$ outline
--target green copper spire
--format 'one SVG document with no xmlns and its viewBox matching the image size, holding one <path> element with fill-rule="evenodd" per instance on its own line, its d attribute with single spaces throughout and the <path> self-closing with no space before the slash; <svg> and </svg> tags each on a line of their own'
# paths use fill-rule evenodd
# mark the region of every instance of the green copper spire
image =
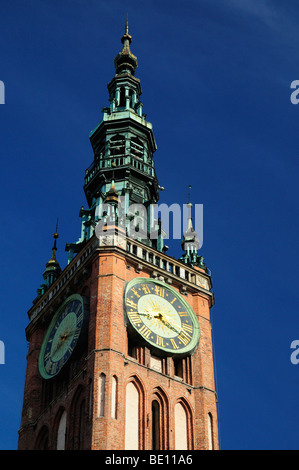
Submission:
<svg viewBox="0 0 299 470">
<path fill-rule="evenodd" d="M 188 202 L 187 206 L 188 210 L 187 229 L 183 235 L 183 239 L 181 243 L 184 253 L 180 259 L 186 264 L 193 266 L 198 266 L 205 269 L 204 261 L 203 257 L 198 255 L 198 251 L 201 246 L 196 232 L 193 227 L 192 216 L 192 204 L 190 200 L 190 195 L 191 185 L 189 185 L 188 192 Z"/>
<path fill-rule="evenodd" d="M 121 52 L 117 55 L 114 61 L 116 71 L 116 75 L 120 74 L 127 73 L 134 75 L 137 67 L 137 58 L 132 53 L 130 49 L 130 45 L 132 41 L 132 38 L 129 33 L 128 18 L 127 18 L 125 28 L 125 34 L 122 36 L 121 41 L 123 44 L 123 48 Z"/>
<path fill-rule="evenodd" d="M 130 214 L 129 207 L 140 204 L 147 208 L 158 203 L 160 187 L 155 169 L 154 154 L 157 148 L 152 125 L 143 112 L 143 104 L 141 100 L 142 91 L 140 81 L 135 75 L 135 70 L 137 66 L 137 58 L 131 53 L 130 46 L 132 39 L 127 18 L 124 33 L 121 39 L 123 47 L 114 60 L 116 72 L 107 86 L 109 95 L 109 106 L 102 107 L 102 118 L 95 128 L 90 132 L 89 137 L 93 152 L 93 163 L 85 170 L 84 188 L 87 204 L 86 208 L 82 207 L 79 214 L 82 219 L 80 238 L 74 243 L 67 243 L 65 248 L 68 253 L 68 263 L 81 250 L 87 240 L 96 235 L 95 230 L 98 222 L 108 221 L 123 229 L 128 237 L 133 236 L 142 242 L 161 251 L 163 246 L 162 231 L 159 224 L 158 234 L 156 238 L 151 238 L 150 233 L 156 229 L 158 223 L 155 219 L 153 210 L 148 210 L 148 217 L 144 217 L 141 224 L 137 214 Z"/>
<path fill-rule="evenodd" d="M 57 231 L 58 227 L 58 220 L 57 218 L 56 230 L 53 236 L 54 240 L 54 244 L 52 248 L 52 255 L 50 259 L 46 264 L 46 268 L 43 274 L 44 282 L 37 291 L 37 297 L 34 302 L 42 295 L 46 292 L 49 287 L 53 284 L 61 273 L 61 269 L 59 264 L 56 258 L 57 244 L 57 240 L 59 236 Z"/>
</svg>

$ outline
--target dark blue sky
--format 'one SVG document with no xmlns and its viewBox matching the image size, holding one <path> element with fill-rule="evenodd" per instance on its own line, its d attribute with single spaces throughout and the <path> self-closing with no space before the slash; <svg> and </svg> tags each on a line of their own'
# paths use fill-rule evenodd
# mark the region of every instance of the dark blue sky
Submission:
<svg viewBox="0 0 299 470">
<path fill-rule="evenodd" d="M 211 271 L 216 302 L 212 310 L 213 332 L 219 405 L 220 441 L 221 449 L 299 449 L 298 408 L 299 367 L 290 363 L 291 341 L 299 339 L 298 300 L 298 150 L 299 108 L 290 102 L 291 82 L 298 79 L 299 5 L 296 0 L 184 0 L 119 1 L 83 0 L 16 0 L 0 3 L 0 78 L 5 84 L 6 104 L 0 106 L 1 202 L 1 271 L 0 340 L 5 342 L 6 364 L 0 366 L 0 449 L 16 449 L 20 422 L 27 347 L 24 330 L 28 322 L 27 313 L 42 281 L 42 272 L 50 256 L 57 215 L 59 219 L 58 259 L 63 268 L 66 264 L 65 243 L 76 241 L 80 233 L 79 208 L 86 204 L 83 189 L 84 170 L 91 164 L 93 157 L 88 135 L 101 119 L 101 108 L 108 105 L 107 84 L 114 75 L 113 59 L 119 53 L 127 11 L 132 42 L 131 49 L 138 59 L 137 77 L 142 81 L 144 111 L 153 126 L 158 149 L 155 155 L 156 168 L 160 184 L 165 187 L 160 203 L 187 203 L 188 185 L 192 184 L 192 202 L 204 204 L 204 242 L 201 253 Z M 181 254 L 180 242 L 169 240 L 170 255 L 178 258 Z"/>
</svg>

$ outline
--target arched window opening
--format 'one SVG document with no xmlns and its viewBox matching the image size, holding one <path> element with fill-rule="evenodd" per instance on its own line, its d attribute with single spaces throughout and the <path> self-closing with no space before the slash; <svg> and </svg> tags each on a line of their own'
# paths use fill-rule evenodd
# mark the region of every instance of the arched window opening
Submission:
<svg viewBox="0 0 299 470">
<path fill-rule="evenodd" d="M 104 373 L 101 373 L 100 378 L 99 376 L 98 391 L 98 415 L 99 417 L 103 417 L 105 412 L 105 391 L 106 377 Z"/>
<path fill-rule="evenodd" d="M 175 405 L 175 450 L 188 450 L 188 421 L 187 412 L 184 406 L 180 402 Z"/>
<path fill-rule="evenodd" d="M 85 403 L 84 399 L 81 403 L 80 407 L 79 418 L 79 440 L 78 444 L 79 444 L 78 448 L 79 450 L 83 450 L 84 448 L 84 442 L 85 424 Z"/>
<path fill-rule="evenodd" d="M 119 107 L 125 107 L 126 103 L 125 89 L 123 86 L 120 90 Z"/>
<path fill-rule="evenodd" d="M 130 89 L 129 91 L 130 103 L 130 107 L 132 108 L 134 107 L 133 98 L 134 93 L 133 89 Z"/>
<path fill-rule="evenodd" d="M 49 450 L 49 432 L 47 427 L 45 426 L 44 426 L 39 433 L 37 439 L 35 448 L 37 449 L 35 450 Z"/>
<path fill-rule="evenodd" d="M 84 448 L 84 436 L 85 422 L 88 417 L 88 410 L 86 409 L 85 394 L 85 389 L 80 385 L 77 389 L 74 396 L 69 413 L 68 448 L 71 450 L 78 450 Z"/>
<path fill-rule="evenodd" d="M 117 391 L 118 386 L 117 382 L 117 378 L 118 377 L 114 376 L 112 378 L 112 392 L 111 411 L 111 417 L 115 419 L 117 419 L 117 395 L 118 389 Z"/>
<path fill-rule="evenodd" d="M 139 450 L 139 440 L 140 436 L 139 427 L 139 417 L 140 399 L 139 392 L 134 382 L 129 382 L 126 388 L 126 410 L 125 433 L 125 450 Z"/>
<path fill-rule="evenodd" d="M 152 450 L 160 450 L 160 406 L 157 400 L 152 401 Z"/>
<path fill-rule="evenodd" d="M 209 450 L 214 450 L 213 433 L 213 418 L 211 413 L 208 413 L 208 438 Z"/>
<path fill-rule="evenodd" d="M 60 418 L 58 427 L 57 432 L 57 442 L 56 449 L 59 450 L 65 450 L 66 440 L 66 428 L 67 414 L 65 410 L 64 410 Z"/>
<path fill-rule="evenodd" d="M 165 450 L 169 449 L 169 414 L 168 399 L 166 394 L 161 387 L 156 387 L 153 391 L 151 414 L 152 435 L 152 439 L 151 450 Z"/>
</svg>

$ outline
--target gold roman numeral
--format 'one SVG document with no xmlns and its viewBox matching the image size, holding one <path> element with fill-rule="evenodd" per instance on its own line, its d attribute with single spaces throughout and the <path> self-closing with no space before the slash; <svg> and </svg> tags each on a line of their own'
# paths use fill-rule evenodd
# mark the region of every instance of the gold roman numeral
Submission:
<svg viewBox="0 0 299 470">
<path fill-rule="evenodd" d="M 170 339 L 172 345 L 174 349 L 179 349 L 179 347 L 173 338 Z"/>
<path fill-rule="evenodd" d="M 187 335 L 186 337 L 186 334 L 182 331 L 180 335 L 177 337 L 179 341 L 181 341 L 185 346 L 189 343 L 190 339 Z"/>
<path fill-rule="evenodd" d="M 160 297 L 164 298 L 164 294 L 165 292 L 164 288 L 161 287 L 156 285 L 155 287 L 155 291 L 156 295 L 160 296 Z"/>
<path fill-rule="evenodd" d="M 81 323 L 79 322 L 83 321 L 83 310 L 77 318 L 77 323 Z"/>
<path fill-rule="evenodd" d="M 192 325 L 190 325 L 186 323 L 182 323 L 182 328 L 186 333 L 187 334 L 189 333 L 193 333 L 193 329 Z"/>
<path fill-rule="evenodd" d="M 132 300 L 128 298 L 127 297 L 126 303 L 128 307 L 133 307 L 131 308 L 137 309 L 137 303 L 136 303 Z"/>
<path fill-rule="evenodd" d="M 156 342 L 157 345 L 163 347 L 165 347 L 164 343 L 163 338 L 157 335 Z"/>
<path fill-rule="evenodd" d="M 145 338 L 149 338 L 150 334 L 151 334 L 151 330 L 144 325 L 139 329 L 139 333 L 141 333 Z"/>
<path fill-rule="evenodd" d="M 75 332 L 74 337 L 73 335 L 73 340 L 77 340 L 78 339 L 80 334 L 80 330 L 77 329 Z"/>
<path fill-rule="evenodd" d="M 138 292 L 135 288 L 133 288 L 131 289 L 134 294 L 139 298 L 140 298 L 140 296 Z"/>
<path fill-rule="evenodd" d="M 189 316 L 187 312 L 178 312 L 179 316 L 183 316 L 181 317 L 187 316 L 188 317 Z"/>
<path fill-rule="evenodd" d="M 144 293 L 146 294 L 150 294 L 151 292 L 149 286 L 146 284 L 141 284 L 141 287 Z"/>
<path fill-rule="evenodd" d="M 132 323 L 136 324 L 140 324 L 141 322 L 141 320 L 138 314 L 133 312 L 129 312 L 128 315 Z"/>
</svg>

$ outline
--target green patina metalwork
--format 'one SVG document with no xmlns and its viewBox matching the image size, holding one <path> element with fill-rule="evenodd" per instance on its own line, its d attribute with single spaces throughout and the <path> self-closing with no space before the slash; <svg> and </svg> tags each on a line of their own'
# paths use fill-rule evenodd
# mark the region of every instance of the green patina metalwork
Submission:
<svg viewBox="0 0 299 470">
<path fill-rule="evenodd" d="M 79 214 L 82 220 L 80 237 L 77 242 L 66 244 L 66 250 L 69 254 L 68 260 L 71 261 L 74 255 L 79 252 L 84 242 L 92 237 L 97 223 L 103 219 L 104 206 L 109 202 L 109 193 L 113 183 L 117 197 L 121 197 L 125 202 L 125 207 L 128 208 L 134 204 L 143 204 L 146 208 L 151 204 L 157 204 L 159 199 L 159 185 L 155 169 L 153 156 L 157 148 L 151 123 L 147 121 L 143 111 L 143 105 L 140 99 L 142 92 L 139 78 L 134 77 L 137 66 L 137 59 L 129 48 L 133 38 L 129 35 L 128 20 L 125 29 L 125 33 L 121 39 L 123 46 L 122 50 L 115 58 L 114 62 L 116 74 L 108 84 L 110 106 L 102 109 L 103 117 L 97 126 L 90 132 L 89 137 L 94 155 L 93 163 L 85 170 L 84 189 L 88 208 L 82 207 Z M 141 241 L 161 251 L 163 247 L 163 239 L 162 230 L 159 229 L 158 239 L 152 240 L 149 236 Z M 150 212 L 149 216 L 144 222 L 142 233 L 150 234 L 154 227 L 159 225 Z M 125 225 L 128 235 L 131 225 L 131 220 L 128 215 Z M 117 213 L 115 213 L 115 220 L 117 223 Z M 116 211 L 116 203 L 112 209 Z"/>
</svg>

